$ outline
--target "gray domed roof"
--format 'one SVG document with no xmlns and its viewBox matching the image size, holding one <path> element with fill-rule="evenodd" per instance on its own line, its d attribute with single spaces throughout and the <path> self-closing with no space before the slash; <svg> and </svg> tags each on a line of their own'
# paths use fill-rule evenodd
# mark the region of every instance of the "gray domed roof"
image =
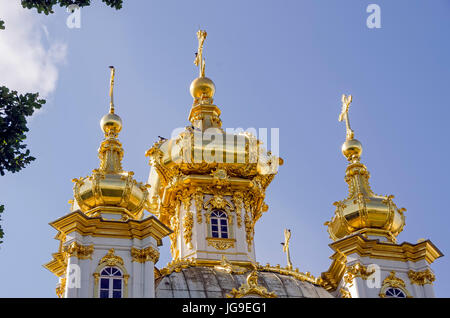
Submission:
<svg viewBox="0 0 450 318">
<path fill-rule="evenodd" d="M 231 274 L 218 270 L 213 267 L 197 267 L 182 268 L 180 272 L 173 272 L 168 275 L 160 277 L 155 281 L 156 291 L 156 298 L 225 298 L 233 289 L 238 290 L 241 286 L 246 284 L 248 276 L 250 272 L 243 274 Z M 270 272 L 266 272 L 258 271 L 258 285 L 266 288 L 268 293 L 273 293 L 280 298 L 331 298 L 334 297 L 323 288 L 306 281 L 302 281 L 291 276 Z"/>
</svg>

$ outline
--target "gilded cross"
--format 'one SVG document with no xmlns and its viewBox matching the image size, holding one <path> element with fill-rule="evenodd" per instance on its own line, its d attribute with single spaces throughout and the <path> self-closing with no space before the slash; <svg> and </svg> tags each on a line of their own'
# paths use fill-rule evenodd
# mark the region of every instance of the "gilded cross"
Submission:
<svg viewBox="0 0 450 318">
<path fill-rule="evenodd" d="M 293 266 L 290 257 L 289 243 L 291 236 L 291 232 L 289 229 L 285 229 L 284 231 L 284 235 L 285 239 L 284 243 L 280 243 L 283 245 L 283 252 L 285 252 L 287 256 L 287 265 L 288 269 L 292 270 Z"/>
<path fill-rule="evenodd" d="M 115 70 L 114 66 L 110 66 L 111 71 L 110 84 L 110 94 L 109 92 L 110 99 L 110 113 L 114 114 L 114 107 L 113 94 L 114 84 Z"/>
<path fill-rule="evenodd" d="M 346 126 L 346 140 L 352 140 L 354 136 L 354 131 L 351 129 L 348 114 L 350 105 L 352 101 L 352 95 L 345 96 L 347 95 L 343 94 L 341 99 L 342 103 L 342 110 L 338 120 L 341 122 L 341 121 L 345 120 Z"/>
<path fill-rule="evenodd" d="M 203 57 L 203 47 L 205 39 L 206 39 L 207 33 L 205 30 L 198 30 L 197 34 L 198 42 L 198 50 L 195 57 L 194 64 L 199 67 L 199 77 L 204 77 L 205 75 L 205 60 Z"/>
</svg>

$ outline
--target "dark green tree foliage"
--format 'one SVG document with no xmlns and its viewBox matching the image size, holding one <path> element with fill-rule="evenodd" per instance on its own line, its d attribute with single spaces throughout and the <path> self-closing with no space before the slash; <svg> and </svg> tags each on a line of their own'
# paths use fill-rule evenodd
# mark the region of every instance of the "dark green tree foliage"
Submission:
<svg viewBox="0 0 450 318">
<path fill-rule="evenodd" d="M 21 3 L 23 7 L 29 9 L 36 8 L 39 13 L 44 13 L 47 15 L 53 13 L 53 6 L 58 5 L 58 3 L 60 7 L 67 7 L 70 5 L 77 5 L 81 7 L 89 6 L 91 4 L 91 0 L 22 0 Z M 122 7 L 123 0 L 103 0 L 101 1 L 112 8 L 121 9 Z"/>
<path fill-rule="evenodd" d="M 30 156 L 30 152 L 23 143 L 26 138 L 25 134 L 28 130 L 26 117 L 31 115 L 45 103 L 46 100 L 38 99 L 39 94 L 27 93 L 23 95 L 17 93 L 17 91 L 11 91 L 6 87 L 2 86 L 0 89 L 0 174 L 4 175 L 6 171 L 14 172 L 18 172 L 36 158 Z"/>
</svg>

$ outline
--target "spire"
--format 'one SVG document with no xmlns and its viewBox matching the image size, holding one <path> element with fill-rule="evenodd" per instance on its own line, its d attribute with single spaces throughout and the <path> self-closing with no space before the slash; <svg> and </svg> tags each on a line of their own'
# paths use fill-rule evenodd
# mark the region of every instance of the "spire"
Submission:
<svg viewBox="0 0 450 318">
<path fill-rule="evenodd" d="M 122 171 L 122 165 L 121 163 L 123 155 L 123 151 L 121 143 L 116 139 L 122 128 L 122 120 L 115 112 L 113 97 L 115 70 L 114 66 L 110 66 L 111 71 L 110 82 L 110 90 L 109 94 L 110 98 L 110 106 L 109 113 L 104 116 L 100 121 L 100 125 L 105 135 L 105 139 L 101 144 L 98 152 L 100 160 L 100 170 L 110 173 L 118 173 Z"/>
<path fill-rule="evenodd" d="M 203 56 L 203 52 L 204 44 L 207 34 L 206 30 L 198 30 L 197 34 L 198 44 L 198 50 L 195 56 L 194 64 L 199 67 L 199 77 L 193 80 L 190 86 L 190 93 L 194 99 L 191 111 L 189 116 L 189 120 L 194 127 L 204 130 L 212 127 L 219 128 L 221 127 L 220 110 L 216 105 L 213 105 L 213 99 L 215 92 L 215 86 L 213 81 L 207 77 L 205 77 L 205 60 Z"/>
<path fill-rule="evenodd" d="M 342 109 L 338 119 L 340 121 L 345 121 L 346 125 L 346 139 L 342 146 L 342 152 L 349 162 L 346 171 L 345 180 L 349 188 L 349 194 L 347 198 L 342 201 L 338 201 L 333 204 L 336 206 L 335 215 L 331 221 L 324 224 L 328 226 L 328 231 L 332 240 L 337 240 L 354 233 L 363 233 L 387 238 L 390 242 L 395 242 L 397 236 L 403 229 L 405 222 L 405 218 L 403 213 L 406 209 L 398 209 L 393 201 L 394 195 L 383 196 L 375 194 L 371 189 L 369 182 L 370 174 L 365 165 L 359 162 L 362 152 L 362 145 L 358 140 L 354 138 L 354 131 L 351 129 L 349 119 L 349 108 L 352 101 L 352 95 L 342 95 Z"/>
<path fill-rule="evenodd" d="M 110 98 L 110 113 L 113 114 L 114 114 L 114 105 L 113 96 L 114 84 L 115 70 L 114 66 L 110 66 L 111 71 L 110 84 L 110 94 L 109 92 Z"/>
</svg>

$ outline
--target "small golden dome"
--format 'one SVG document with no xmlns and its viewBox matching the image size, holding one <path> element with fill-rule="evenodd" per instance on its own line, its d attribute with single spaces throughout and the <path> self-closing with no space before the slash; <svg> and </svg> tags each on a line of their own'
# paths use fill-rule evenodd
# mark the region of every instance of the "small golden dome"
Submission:
<svg viewBox="0 0 450 318">
<path fill-rule="evenodd" d="M 351 139 L 345 141 L 342 146 L 342 152 L 345 157 L 350 161 L 357 158 L 359 159 L 362 153 L 363 147 L 362 149 L 362 144 L 356 139 Z"/>
<path fill-rule="evenodd" d="M 132 178 L 133 172 L 110 173 L 100 170 L 94 170 L 93 174 L 85 178 L 78 179 L 74 179 L 74 197 L 81 211 L 87 213 L 97 208 L 114 208 L 112 207 L 124 208 L 129 216 L 133 218 L 140 219 L 148 199 L 148 193 L 147 189 L 142 183 L 138 183 Z"/>
<path fill-rule="evenodd" d="M 405 224 L 404 208 L 398 208 L 393 201 L 394 195 L 385 196 L 374 194 L 369 185 L 369 179 L 370 175 L 365 165 L 359 162 L 354 162 L 349 165 L 346 170 L 346 181 L 349 187 L 349 195 L 346 199 L 333 203 L 336 207 L 335 214 L 331 221 L 326 223 L 331 238 L 335 241 L 342 238 L 357 232 L 364 233 L 375 232 L 395 242 L 395 237 L 402 231 Z"/>
<path fill-rule="evenodd" d="M 199 77 L 195 79 L 191 82 L 190 88 L 190 92 L 193 98 L 211 98 L 214 96 L 215 92 L 215 86 L 212 80 L 206 77 Z"/>
<path fill-rule="evenodd" d="M 122 122 L 121 118 L 117 115 L 113 113 L 109 113 L 102 117 L 102 118 L 100 122 L 100 125 L 105 134 L 109 133 L 111 131 L 115 131 L 113 132 L 118 133 L 121 131 L 122 127 Z"/>
</svg>

